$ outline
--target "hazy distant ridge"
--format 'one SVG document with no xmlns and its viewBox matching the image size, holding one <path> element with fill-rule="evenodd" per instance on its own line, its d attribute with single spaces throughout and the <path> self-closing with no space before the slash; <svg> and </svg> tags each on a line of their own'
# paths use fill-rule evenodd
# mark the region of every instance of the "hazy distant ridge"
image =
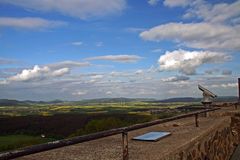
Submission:
<svg viewBox="0 0 240 160">
<path fill-rule="evenodd" d="M 5 99 L 0 99 L 0 105 L 3 106 L 14 106 L 18 105 L 19 106 L 33 104 L 57 104 L 68 103 L 75 104 L 94 103 L 103 103 L 126 102 L 143 101 L 163 103 L 180 102 L 199 102 L 203 99 L 202 98 L 186 97 L 175 97 L 177 98 L 172 98 L 160 100 L 153 99 L 147 98 L 107 98 L 93 99 L 89 99 L 77 101 L 64 101 L 60 100 L 46 101 L 32 101 L 28 100 L 24 101 L 15 100 Z M 223 97 L 218 97 L 214 100 L 217 101 L 224 101 L 222 102 L 228 101 L 232 102 L 233 101 L 237 101 L 238 99 L 238 97 L 234 96 L 225 96 Z"/>
</svg>

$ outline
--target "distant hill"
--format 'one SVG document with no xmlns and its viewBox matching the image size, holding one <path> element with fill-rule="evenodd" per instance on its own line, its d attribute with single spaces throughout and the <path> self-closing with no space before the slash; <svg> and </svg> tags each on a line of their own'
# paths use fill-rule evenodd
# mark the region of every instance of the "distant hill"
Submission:
<svg viewBox="0 0 240 160">
<path fill-rule="evenodd" d="M 158 101 L 159 102 L 163 103 L 178 102 L 197 102 L 201 101 L 201 98 L 186 97 L 179 97 L 175 98 L 171 98 Z"/>
<path fill-rule="evenodd" d="M 156 99 L 144 98 L 127 98 L 122 97 L 118 98 L 108 98 L 92 99 L 88 99 L 79 101 L 71 102 L 77 104 L 92 103 L 113 103 L 128 102 L 143 101 L 153 101 Z"/>
<path fill-rule="evenodd" d="M 217 102 L 234 102 L 238 101 L 238 97 L 236 96 L 224 96 L 222 97 L 218 97 L 214 100 Z"/>
<path fill-rule="evenodd" d="M 18 106 L 27 105 L 27 103 L 22 101 L 14 100 L 4 99 L 0 99 L 0 105 L 3 106 Z"/>
<path fill-rule="evenodd" d="M 185 97 L 179 97 L 177 98 L 173 98 L 165 99 L 157 101 L 156 102 L 166 103 L 177 102 L 201 102 L 202 100 L 202 98 Z M 217 98 L 213 100 L 216 102 L 233 102 L 238 100 L 238 97 L 234 96 L 219 96 L 221 97 L 217 97 Z"/>
<path fill-rule="evenodd" d="M 21 106 L 33 104 L 57 104 L 65 102 L 60 100 L 48 101 L 32 101 L 28 100 L 24 101 L 15 100 L 5 99 L 0 99 L 0 106 Z"/>
<path fill-rule="evenodd" d="M 35 104 L 61 104 L 78 105 L 92 103 L 117 103 L 126 102 L 143 101 L 152 101 L 155 99 L 141 98 L 126 98 L 120 97 L 122 98 L 107 98 L 93 99 L 89 99 L 78 101 L 63 101 L 59 100 L 47 101 L 33 101 L 29 100 L 23 101 L 14 100 L 4 99 L 0 99 L 0 106 L 19 106 Z"/>
<path fill-rule="evenodd" d="M 35 104 L 56 104 L 60 105 L 64 104 L 77 105 L 92 103 L 110 103 L 133 102 L 140 101 L 144 102 L 163 103 L 182 102 L 201 102 L 202 98 L 186 97 L 169 98 L 169 99 L 158 100 L 149 98 L 127 98 L 122 97 L 118 98 L 107 98 L 93 99 L 89 99 L 78 101 L 63 101 L 59 100 L 47 101 L 32 101 L 28 100 L 26 101 L 22 101 L 6 99 L 0 99 L 0 106 L 21 106 Z M 222 97 L 218 97 L 213 101 L 218 102 L 233 102 L 238 100 L 238 97 L 234 96 L 226 96 Z"/>
</svg>

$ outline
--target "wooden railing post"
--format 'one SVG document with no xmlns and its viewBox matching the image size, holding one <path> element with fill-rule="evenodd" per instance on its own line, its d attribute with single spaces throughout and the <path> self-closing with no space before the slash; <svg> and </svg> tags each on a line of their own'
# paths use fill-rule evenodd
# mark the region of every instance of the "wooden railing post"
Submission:
<svg viewBox="0 0 240 160">
<path fill-rule="evenodd" d="M 236 109 L 238 108 L 238 103 L 234 103 L 235 110 Z"/>
<path fill-rule="evenodd" d="M 124 131 L 123 133 L 122 131 L 122 144 L 123 156 L 123 160 L 128 160 L 128 133 Z"/>
<path fill-rule="evenodd" d="M 195 114 L 195 121 L 196 127 L 199 127 L 198 120 L 198 114 Z"/>
</svg>

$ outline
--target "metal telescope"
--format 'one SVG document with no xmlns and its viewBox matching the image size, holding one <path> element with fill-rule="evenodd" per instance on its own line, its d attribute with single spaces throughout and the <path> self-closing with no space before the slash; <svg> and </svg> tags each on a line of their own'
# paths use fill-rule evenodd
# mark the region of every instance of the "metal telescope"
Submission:
<svg viewBox="0 0 240 160">
<path fill-rule="evenodd" d="M 215 99 L 217 96 L 217 95 L 213 93 L 199 84 L 198 87 L 203 93 L 203 95 L 202 104 L 206 107 L 210 107 L 210 106 L 214 97 Z"/>
</svg>

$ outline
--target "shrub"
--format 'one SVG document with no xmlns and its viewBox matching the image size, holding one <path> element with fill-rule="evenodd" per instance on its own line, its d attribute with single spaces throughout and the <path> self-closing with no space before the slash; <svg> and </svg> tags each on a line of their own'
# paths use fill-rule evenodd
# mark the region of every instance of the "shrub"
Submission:
<svg viewBox="0 0 240 160">
<path fill-rule="evenodd" d="M 95 119 L 90 121 L 82 128 L 78 130 L 70 136 L 77 136 L 86 134 L 93 133 L 97 132 L 114 128 L 116 128 L 128 125 L 128 124 L 130 124 L 125 121 L 118 119 L 120 118 L 108 117 L 110 118 L 99 119 Z"/>
</svg>

